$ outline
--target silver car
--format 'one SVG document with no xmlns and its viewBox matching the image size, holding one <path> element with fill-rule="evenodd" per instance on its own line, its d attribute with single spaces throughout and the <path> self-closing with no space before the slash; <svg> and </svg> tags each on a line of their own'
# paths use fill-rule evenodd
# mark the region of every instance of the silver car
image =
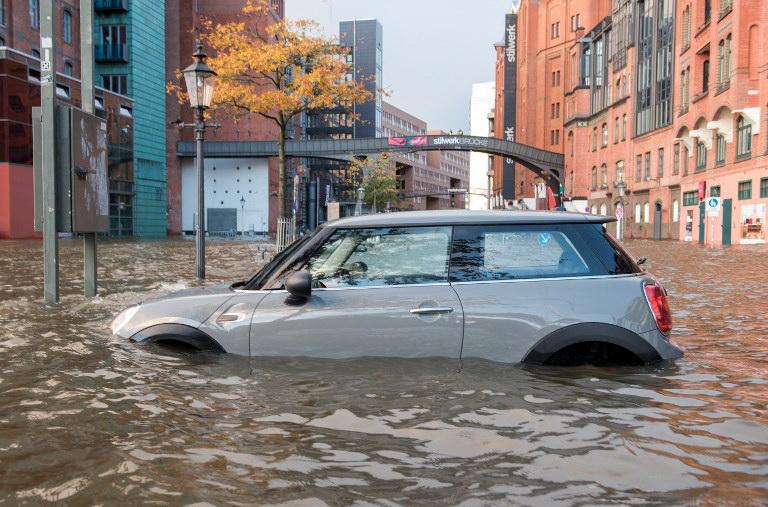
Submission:
<svg viewBox="0 0 768 507">
<path fill-rule="evenodd" d="M 344 358 L 368 356 L 413 358 L 422 357 L 477 358 L 512 363 L 570 364 L 588 362 L 639 364 L 682 357 L 682 351 L 670 341 L 671 320 L 664 287 L 633 260 L 606 232 L 604 224 L 614 218 L 561 212 L 481 211 L 452 210 L 391 213 L 347 218 L 326 224 L 278 254 L 251 279 L 224 286 L 188 290 L 126 309 L 112 322 L 113 333 L 138 343 L 159 343 L 242 355 Z"/>
</svg>

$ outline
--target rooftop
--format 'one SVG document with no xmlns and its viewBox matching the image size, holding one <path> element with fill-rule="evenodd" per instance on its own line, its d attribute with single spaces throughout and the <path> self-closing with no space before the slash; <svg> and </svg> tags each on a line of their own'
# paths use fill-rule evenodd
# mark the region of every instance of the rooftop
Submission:
<svg viewBox="0 0 768 507">
<path fill-rule="evenodd" d="M 471 210 L 433 210 L 429 211 L 415 211 L 384 213 L 343 218 L 328 224 L 337 227 L 399 226 L 422 225 L 482 224 L 531 224 L 554 223 L 594 223 L 598 224 L 615 221 L 613 217 L 568 212 L 550 211 L 494 210 L 489 211 Z"/>
</svg>

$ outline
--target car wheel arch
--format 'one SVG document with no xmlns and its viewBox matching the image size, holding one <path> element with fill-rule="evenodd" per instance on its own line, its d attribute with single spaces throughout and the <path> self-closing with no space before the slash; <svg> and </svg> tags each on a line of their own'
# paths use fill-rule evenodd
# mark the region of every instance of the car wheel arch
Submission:
<svg viewBox="0 0 768 507">
<path fill-rule="evenodd" d="M 589 343 L 600 343 L 607 344 L 621 348 L 633 354 L 645 364 L 651 363 L 662 359 L 658 352 L 651 344 L 636 333 L 620 326 L 604 323 L 578 323 L 561 328 L 554 331 L 542 338 L 527 351 L 522 361 L 528 364 L 544 364 L 557 353 L 568 347 Z"/>
<path fill-rule="evenodd" d="M 183 324 L 158 324 L 146 328 L 136 333 L 130 337 L 131 341 L 139 343 L 146 343 L 177 344 L 196 349 L 200 351 L 223 353 L 227 351 L 214 339 L 209 335 L 199 329 Z"/>
</svg>

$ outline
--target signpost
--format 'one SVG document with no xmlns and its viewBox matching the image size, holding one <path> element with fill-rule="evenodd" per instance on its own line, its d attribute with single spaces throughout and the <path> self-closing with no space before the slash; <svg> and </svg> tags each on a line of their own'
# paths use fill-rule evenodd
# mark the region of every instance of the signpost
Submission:
<svg viewBox="0 0 768 507">
<path fill-rule="evenodd" d="M 55 19 L 54 1 L 41 2 L 40 23 L 41 70 L 41 108 L 33 108 L 33 153 L 35 200 L 35 229 L 43 232 L 44 299 L 46 303 L 59 303 L 59 267 L 58 232 L 82 233 L 84 240 L 84 279 L 85 295 L 91 297 L 97 294 L 96 261 L 96 232 L 108 232 L 109 221 L 108 206 L 107 150 L 106 122 L 94 115 L 92 28 L 92 0 L 81 0 L 82 101 L 83 109 L 56 104 L 56 68 L 54 35 Z"/>
<path fill-rule="evenodd" d="M 710 240 L 711 246 L 715 246 L 715 229 L 714 225 L 717 218 L 720 214 L 721 205 L 721 201 L 720 197 L 710 197 L 706 199 L 705 206 L 706 215 L 710 220 Z"/>
</svg>

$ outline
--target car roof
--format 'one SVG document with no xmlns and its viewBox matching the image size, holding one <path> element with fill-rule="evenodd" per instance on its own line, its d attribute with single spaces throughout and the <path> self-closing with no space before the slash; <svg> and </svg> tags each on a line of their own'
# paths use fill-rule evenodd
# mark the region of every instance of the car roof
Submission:
<svg viewBox="0 0 768 507">
<path fill-rule="evenodd" d="M 430 210 L 426 211 L 414 211 L 383 213 L 344 218 L 326 223 L 327 227 L 357 227 L 390 226 L 436 225 L 506 224 L 592 223 L 599 224 L 615 221 L 615 217 L 560 211 L 506 210 Z"/>
</svg>

